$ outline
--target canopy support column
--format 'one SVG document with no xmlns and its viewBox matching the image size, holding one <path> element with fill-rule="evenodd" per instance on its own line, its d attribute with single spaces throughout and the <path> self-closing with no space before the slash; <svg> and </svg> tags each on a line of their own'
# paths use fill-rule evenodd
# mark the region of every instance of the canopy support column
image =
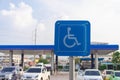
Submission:
<svg viewBox="0 0 120 80">
<path fill-rule="evenodd" d="M 23 69 L 24 67 L 24 50 L 22 50 L 21 55 L 21 65 L 20 65 Z"/>
<path fill-rule="evenodd" d="M 95 55 L 95 68 L 98 69 L 98 54 L 96 50 Z"/>
<path fill-rule="evenodd" d="M 94 56 L 92 52 L 91 54 L 91 69 L 95 68 L 94 67 Z"/>
<path fill-rule="evenodd" d="M 51 54 L 51 75 L 55 74 L 54 73 L 54 67 L 55 69 L 54 64 L 54 53 L 52 49 Z"/>
<path fill-rule="evenodd" d="M 9 53 L 9 62 L 10 66 L 14 66 L 13 59 L 13 50 L 10 50 Z"/>
</svg>

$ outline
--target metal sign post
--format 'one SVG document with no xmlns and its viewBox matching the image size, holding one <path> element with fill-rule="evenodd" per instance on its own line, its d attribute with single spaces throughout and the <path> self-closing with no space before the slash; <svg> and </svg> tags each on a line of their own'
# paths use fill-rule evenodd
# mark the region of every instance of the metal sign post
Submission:
<svg viewBox="0 0 120 80">
<path fill-rule="evenodd" d="M 73 56 L 70 56 L 69 59 L 69 67 L 70 65 L 69 70 L 69 80 L 75 80 L 75 60 Z"/>
</svg>

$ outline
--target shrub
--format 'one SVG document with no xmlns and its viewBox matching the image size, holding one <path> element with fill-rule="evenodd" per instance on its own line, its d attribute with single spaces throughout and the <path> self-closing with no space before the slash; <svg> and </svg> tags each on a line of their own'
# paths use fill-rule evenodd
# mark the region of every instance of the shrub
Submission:
<svg viewBox="0 0 120 80">
<path fill-rule="evenodd" d="M 104 65 L 100 65 L 99 68 L 99 70 L 103 70 L 107 68 L 106 65 L 102 64 Z"/>
</svg>

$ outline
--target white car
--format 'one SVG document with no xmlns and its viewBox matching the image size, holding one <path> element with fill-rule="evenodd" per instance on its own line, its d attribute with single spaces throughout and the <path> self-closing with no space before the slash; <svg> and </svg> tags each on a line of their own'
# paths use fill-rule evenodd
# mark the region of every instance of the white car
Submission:
<svg viewBox="0 0 120 80">
<path fill-rule="evenodd" d="M 101 73 L 98 69 L 86 69 L 84 73 L 84 80 L 103 80 Z"/>
<path fill-rule="evenodd" d="M 27 71 L 26 70 L 24 74 L 23 72 L 23 77 L 22 75 L 21 80 L 50 80 L 50 71 L 49 73 L 45 67 L 39 67 L 33 66 L 35 67 L 30 67 Z"/>
<path fill-rule="evenodd" d="M 21 75 L 21 73 L 22 69 L 21 71 L 22 68 L 15 66 L 6 66 L 8 67 L 3 67 L 1 71 L 0 72 L 0 80 L 15 80 L 20 79 Z"/>
</svg>

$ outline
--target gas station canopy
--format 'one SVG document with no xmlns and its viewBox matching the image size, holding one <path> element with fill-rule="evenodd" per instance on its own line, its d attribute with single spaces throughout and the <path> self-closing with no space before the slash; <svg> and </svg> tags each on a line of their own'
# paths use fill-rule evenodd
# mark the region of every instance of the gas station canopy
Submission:
<svg viewBox="0 0 120 80">
<path fill-rule="evenodd" d="M 23 49 L 24 51 L 24 53 L 27 54 L 31 54 L 36 53 L 36 54 L 40 52 L 42 50 L 54 50 L 54 45 L 0 45 L 0 52 L 3 53 L 9 53 L 10 50 L 13 50 L 14 54 L 20 54 Z M 112 45 L 104 44 L 98 45 L 100 44 L 96 45 L 98 44 L 93 44 L 90 46 L 91 52 L 92 53 L 94 54 L 96 51 L 98 54 L 99 55 L 105 55 L 115 51 L 119 49 L 119 46 L 117 45 Z"/>
</svg>

